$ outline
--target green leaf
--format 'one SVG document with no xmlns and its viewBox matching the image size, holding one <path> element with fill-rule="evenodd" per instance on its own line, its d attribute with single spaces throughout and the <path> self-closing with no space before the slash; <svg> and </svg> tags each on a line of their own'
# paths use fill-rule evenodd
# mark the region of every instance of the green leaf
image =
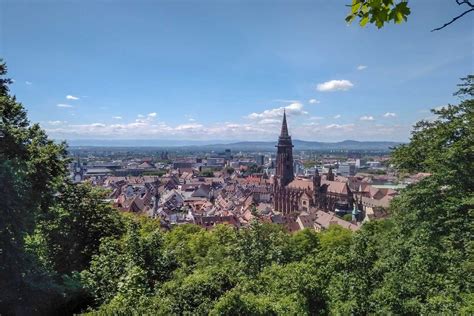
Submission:
<svg viewBox="0 0 474 316">
<path fill-rule="evenodd" d="M 395 17 L 395 23 L 398 24 L 402 23 L 404 19 L 404 17 L 402 13 L 400 12 L 396 12 Z"/>
<path fill-rule="evenodd" d="M 362 4 L 363 3 L 359 2 L 354 3 L 353 1 L 351 12 L 352 15 L 359 11 L 359 8 L 360 10 Z"/>
<path fill-rule="evenodd" d="M 368 22 L 369 21 L 369 17 L 367 16 L 365 16 L 365 17 L 361 19 L 359 24 L 361 25 L 359 26 L 365 27 L 365 26 Z"/>
</svg>

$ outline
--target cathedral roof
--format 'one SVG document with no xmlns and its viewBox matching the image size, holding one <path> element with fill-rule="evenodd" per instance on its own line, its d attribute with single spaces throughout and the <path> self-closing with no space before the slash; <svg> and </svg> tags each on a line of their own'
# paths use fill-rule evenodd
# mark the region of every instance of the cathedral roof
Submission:
<svg viewBox="0 0 474 316">
<path fill-rule="evenodd" d="M 327 187 L 327 191 L 329 192 L 346 195 L 344 194 L 349 194 L 349 190 L 347 184 L 343 182 L 323 180 L 321 182 L 322 187 L 324 185 L 328 186 Z M 308 179 L 296 178 L 288 184 L 288 188 L 299 189 L 303 190 L 306 189 L 313 190 L 314 188 L 312 180 Z"/>
<path fill-rule="evenodd" d="M 308 189 L 313 190 L 313 183 L 311 180 L 307 179 L 296 178 L 288 184 L 288 187 L 298 189 L 303 189 L 301 190 Z"/>
<path fill-rule="evenodd" d="M 348 194 L 349 192 L 347 184 L 343 182 L 331 181 L 326 180 L 322 180 L 321 183 L 321 185 L 326 185 L 328 186 L 327 191 L 340 194 Z"/>
</svg>

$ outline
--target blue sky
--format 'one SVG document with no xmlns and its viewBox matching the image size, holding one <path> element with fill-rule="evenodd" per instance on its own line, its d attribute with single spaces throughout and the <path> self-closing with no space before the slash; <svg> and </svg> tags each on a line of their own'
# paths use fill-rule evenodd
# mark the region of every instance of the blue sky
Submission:
<svg viewBox="0 0 474 316">
<path fill-rule="evenodd" d="M 474 20 L 472 14 L 440 32 L 429 32 L 461 12 L 455 1 L 437 0 L 409 1 L 413 13 L 406 24 L 389 25 L 379 31 L 372 26 L 361 28 L 356 24 L 346 25 L 344 19 L 349 1 L 107 1 L 31 1 L 5 0 L 0 3 L 0 54 L 6 61 L 13 80 L 12 91 L 28 110 L 31 121 L 40 123 L 52 137 L 63 139 L 131 139 L 274 140 L 278 133 L 283 108 L 287 108 L 290 132 L 295 139 L 334 141 L 347 139 L 407 141 L 413 122 L 430 117 L 429 109 L 458 101 L 452 96 L 459 78 L 473 72 Z"/>
</svg>

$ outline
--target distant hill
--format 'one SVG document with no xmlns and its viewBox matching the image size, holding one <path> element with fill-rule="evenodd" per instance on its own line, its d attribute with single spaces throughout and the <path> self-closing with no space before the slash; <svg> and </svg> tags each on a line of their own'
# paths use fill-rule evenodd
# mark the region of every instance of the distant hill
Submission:
<svg viewBox="0 0 474 316">
<path fill-rule="evenodd" d="M 150 147 L 173 148 L 215 150 L 219 150 L 230 149 L 234 151 L 240 150 L 245 151 L 271 151 L 275 150 L 276 141 L 252 141 L 228 142 L 220 140 L 210 141 L 174 140 L 158 140 L 70 140 L 68 142 L 71 147 L 87 147 L 91 146 L 96 147 Z M 314 141 L 292 140 L 296 150 L 358 150 L 381 151 L 388 151 L 395 146 L 401 144 L 400 142 L 382 141 L 364 141 L 346 140 L 339 142 L 322 142 Z"/>
<path fill-rule="evenodd" d="M 347 140 L 339 142 L 324 142 L 312 141 L 294 140 L 293 143 L 295 150 L 367 150 L 388 151 L 395 146 L 401 144 L 400 142 L 380 141 L 361 141 Z M 223 149 L 254 150 L 270 151 L 275 149 L 276 142 L 234 142 L 236 143 L 222 144 L 215 144 L 204 146 L 208 148 Z"/>
</svg>

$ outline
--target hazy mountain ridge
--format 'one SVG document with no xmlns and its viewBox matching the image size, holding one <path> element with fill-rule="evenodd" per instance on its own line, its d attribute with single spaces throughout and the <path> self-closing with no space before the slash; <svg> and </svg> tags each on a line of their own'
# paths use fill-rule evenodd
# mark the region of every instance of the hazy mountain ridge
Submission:
<svg viewBox="0 0 474 316">
<path fill-rule="evenodd" d="M 203 149 L 220 150 L 226 149 L 237 150 L 254 150 L 271 151 L 275 149 L 276 141 L 245 141 L 231 142 L 219 140 L 203 141 L 181 140 L 70 140 L 68 142 L 71 147 L 83 147 L 94 146 L 109 147 L 161 147 L 190 148 L 199 147 Z M 293 140 L 293 143 L 296 150 L 389 150 L 397 145 L 402 144 L 402 142 L 384 141 L 364 141 L 346 140 L 338 142 L 323 142 L 315 141 Z"/>
</svg>

